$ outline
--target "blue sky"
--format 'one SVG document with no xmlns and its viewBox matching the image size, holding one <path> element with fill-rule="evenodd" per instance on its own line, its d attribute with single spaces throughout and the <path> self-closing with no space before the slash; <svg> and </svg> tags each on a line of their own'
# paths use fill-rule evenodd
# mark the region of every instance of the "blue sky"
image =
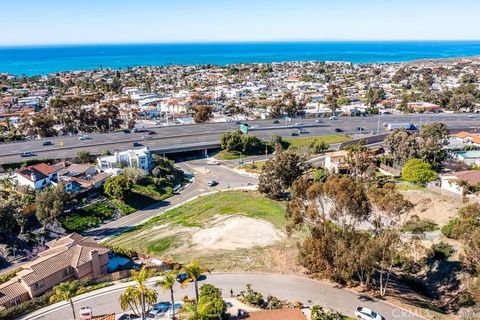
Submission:
<svg viewBox="0 0 480 320">
<path fill-rule="evenodd" d="M 248 0 L 55 0 L 1 0 L 0 45 L 101 43 L 162 42 L 233 41 L 337 40 L 480 40 L 480 1 L 475 0 Z"/>
</svg>

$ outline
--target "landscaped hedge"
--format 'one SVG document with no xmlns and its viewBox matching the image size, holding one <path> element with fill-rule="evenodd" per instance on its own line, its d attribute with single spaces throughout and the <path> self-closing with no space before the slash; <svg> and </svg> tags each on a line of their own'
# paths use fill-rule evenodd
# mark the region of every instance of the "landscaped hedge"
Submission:
<svg viewBox="0 0 480 320">
<path fill-rule="evenodd" d="M 53 293 L 49 292 L 40 297 L 29 300 L 20 304 L 20 305 L 13 307 L 0 311 L 0 320 L 8 320 L 15 319 L 21 316 L 35 311 L 49 305 L 49 301 L 50 297 Z"/>
</svg>

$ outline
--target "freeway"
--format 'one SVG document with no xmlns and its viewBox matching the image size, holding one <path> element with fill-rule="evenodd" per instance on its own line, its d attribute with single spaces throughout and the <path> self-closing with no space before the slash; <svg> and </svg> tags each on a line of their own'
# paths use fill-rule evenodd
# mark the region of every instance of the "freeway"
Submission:
<svg viewBox="0 0 480 320">
<path fill-rule="evenodd" d="M 368 307 L 382 314 L 387 320 L 396 319 L 407 319 L 416 320 L 428 318 L 432 318 L 427 311 L 419 309 L 412 313 L 390 304 L 352 291 L 335 287 L 327 283 L 306 278 L 288 275 L 256 273 L 214 273 L 207 276 L 205 280 L 200 281 L 200 286 L 204 283 L 210 283 L 222 289 L 223 296 L 228 297 L 231 288 L 236 294 L 245 289 L 247 284 L 252 284 L 254 290 L 261 292 L 265 298 L 270 294 L 284 300 L 299 301 L 308 306 L 317 304 L 329 309 L 335 310 L 345 315 L 354 317 L 354 308 L 358 306 Z M 119 296 L 126 287 L 133 284 L 132 282 L 118 284 L 73 298 L 77 315 L 79 308 L 87 306 L 92 307 L 95 315 L 121 312 L 118 302 Z M 60 302 L 35 312 L 20 319 L 27 320 L 48 320 L 71 319 L 71 308 L 68 302 Z M 187 295 L 191 298 L 194 294 L 192 284 L 182 289 L 177 283 L 174 288 L 175 295 L 178 300 Z M 157 288 L 159 301 L 169 301 L 169 293 Z M 161 278 L 153 278 L 148 281 L 150 287 Z"/>
<path fill-rule="evenodd" d="M 43 159 L 50 158 L 54 159 L 73 158 L 80 151 L 88 151 L 93 154 L 100 154 L 106 150 L 122 150 L 134 148 L 132 143 L 136 142 L 149 147 L 153 150 L 157 149 L 175 147 L 194 143 L 200 145 L 219 141 L 221 134 L 227 131 L 238 129 L 238 125 L 230 122 L 195 125 L 178 125 L 166 127 L 150 128 L 156 134 L 114 132 L 110 133 L 90 135 L 88 140 L 79 140 L 79 136 L 64 136 L 40 140 L 30 140 L 26 141 L 0 144 L 0 164 L 12 162 L 18 162 L 26 159 L 19 156 L 21 152 L 31 152 L 35 154 L 34 158 Z M 392 122 L 409 122 L 418 125 L 438 121 L 446 123 L 450 128 L 478 128 L 480 116 L 461 114 L 441 114 L 389 115 L 362 117 L 343 117 L 338 120 L 322 119 L 323 123 L 316 123 L 314 119 L 296 119 L 291 123 L 272 124 L 272 120 L 246 121 L 252 129 L 251 133 L 260 138 L 269 139 L 272 135 L 289 136 L 295 127 L 305 127 L 310 135 L 321 135 L 334 134 L 336 128 L 342 129 L 345 133 L 356 133 L 358 128 L 363 128 L 367 132 L 385 131 L 382 124 Z M 54 145 L 46 146 L 42 145 L 46 140 L 50 140 Z M 302 125 L 294 126 L 301 121 Z"/>
</svg>

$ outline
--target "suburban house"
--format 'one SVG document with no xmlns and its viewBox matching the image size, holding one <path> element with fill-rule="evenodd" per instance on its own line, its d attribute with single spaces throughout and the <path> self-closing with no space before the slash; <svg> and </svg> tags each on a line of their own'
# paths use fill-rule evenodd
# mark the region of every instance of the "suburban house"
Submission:
<svg viewBox="0 0 480 320">
<path fill-rule="evenodd" d="M 412 103 L 407 103 L 407 107 L 410 109 L 412 109 L 416 112 L 432 112 L 436 113 L 441 111 L 441 109 L 439 105 L 434 104 L 426 102 L 410 102 Z"/>
<path fill-rule="evenodd" d="M 463 188 L 459 184 L 459 182 L 463 181 L 467 183 L 472 186 L 477 185 L 480 181 L 480 171 L 476 170 L 466 170 L 468 171 L 451 172 L 453 173 L 444 174 L 440 176 L 440 187 L 445 190 L 449 191 L 456 194 L 463 195 Z"/>
<path fill-rule="evenodd" d="M 340 151 L 331 152 L 326 154 L 325 157 L 325 169 L 329 170 L 333 172 L 338 173 L 345 169 L 346 169 L 346 161 L 347 151 L 343 150 L 338 150 Z"/>
<path fill-rule="evenodd" d="M 107 273 L 107 268 L 109 260 L 108 254 L 109 249 L 99 244 L 91 237 L 85 237 L 75 233 L 66 236 L 46 243 L 48 249 L 40 253 L 38 258 L 21 266 L 21 270 L 10 280 L 0 285 L 0 308 L 8 308 L 17 305 L 34 297 L 37 297 L 48 291 L 61 282 L 77 279 L 86 279 Z"/>
<path fill-rule="evenodd" d="M 20 169 L 15 172 L 14 178 L 19 185 L 25 185 L 30 187 L 36 190 L 39 190 L 49 186 L 53 183 L 56 183 L 58 180 L 58 174 L 59 168 L 56 166 L 52 166 L 45 163 L 41 163 Z"/>
<path fill-rule="evenodd" d="M 75 191 L 80 191 L 85 189 L 98 188 L 102 186 L 108 177 L 109 176 L 102 172 L 98 172 L 94 166 L 87 164 L 74 164 L 67 162 L 63 162 L 63 167 L 58 173 L 60 181 L 64 182 L 66 191 L 72 192 Z"/>
<path fill-rule="evenodd" d="M 100 170 L 105 171 L 111 171 L 116 169 L 120 167 L 135 167 L 141 169 L 145 171 L 150 171 L 152 164 L 152 159 L 151 154 L 148 148 L 143 148 L 141 149 L 131 150 L 116 152 L 112 155 L 97 158 L 97 164 Z"/>
</svg>

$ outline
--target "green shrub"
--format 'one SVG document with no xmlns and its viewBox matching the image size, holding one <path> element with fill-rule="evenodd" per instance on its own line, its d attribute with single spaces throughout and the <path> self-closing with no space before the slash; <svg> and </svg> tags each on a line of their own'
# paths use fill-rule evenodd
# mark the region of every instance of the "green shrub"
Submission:
<svg viewBox="0 0 480 320">
<path fill-rule="evenodd" d="M 401 231 L 404 232 L 418 233 L 429 232 L 435 231 L 438 227 L 436 223 L 433 221 L 429 219 L 421 219 L 417 216 L 413 216 L 402 226 Z"/>
<path fill-rule="evenodd" d="M 455 250 L 452 245 L 442 241 L 442 242 L 437 243 L 432 245 L 430 251 L 429 255 L 432 259 L 437 260 L 442 260 L 447 258 L 451 256 L 455 251 Z"/>
<path fill-rule="evenodd" d="M 83 208 L 74 213 L 67 216 L 61 220 L 63 227 L 70 232 L 81 232 L 87 230 L 91 228 L 98 227 L 103 221 L 112 217 L 115 212 L 115 208 L 106 201 L 102 201 L 89 206 Z"/>
<path fill-rule="evenodd" d="M 461 223 L 460 219 L 456 218 L 455 218 L 451 220 L 444 226 L 441 229 L 442 234 L 446 236 L 448 238 L 455 239 L 459 239 L 460 235 L 459 232 L 459 228 L 461 224 Z"/>
<path fill-rule="evenodd" d="M 15 277 L 17 273 L 22 269 L 20 268 L 16 268 L 18 269 L 13 270 L 1 275 L 0 278 L 0 284 L 2 284 L 8 281 L 14 277 Z"/>
</svg>

